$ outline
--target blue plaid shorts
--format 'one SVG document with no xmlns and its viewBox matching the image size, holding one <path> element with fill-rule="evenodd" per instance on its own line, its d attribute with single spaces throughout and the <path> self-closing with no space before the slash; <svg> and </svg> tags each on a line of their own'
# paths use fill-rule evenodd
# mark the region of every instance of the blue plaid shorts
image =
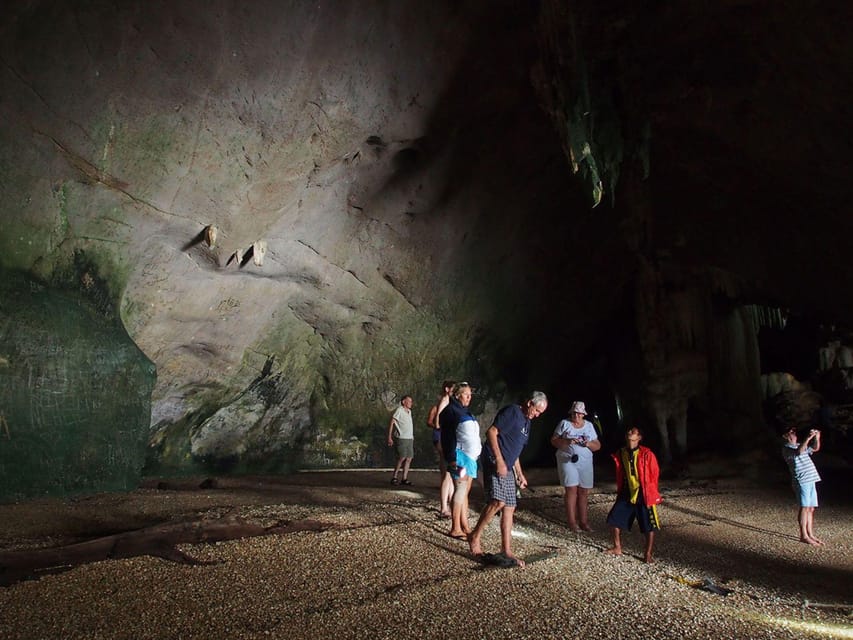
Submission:
<svg viewBox="0 0 853 640">
<path fill-rule="evenodd" d="M 502 502 L 505 506 L 512 507 L 517 507 L 517 502 L 516 483 L 514 469 L 511 468 L 505 477 L 501 477 L 497 474 L 496 467 L 488 460 L 488 456 L 484 456 L 484 487 L 487 497 L 491 500 L 496 500 Z"/>
</svg>

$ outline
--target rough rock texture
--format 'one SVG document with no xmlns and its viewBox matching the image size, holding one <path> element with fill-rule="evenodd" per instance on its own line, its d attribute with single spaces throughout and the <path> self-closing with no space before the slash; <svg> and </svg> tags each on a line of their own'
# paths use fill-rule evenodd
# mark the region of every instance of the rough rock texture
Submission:
<svg viewBox="0 0 853 640">
<path fill-rule="evenodd" d="M 522 258 L 540 239 L 524 232 L 524 218 L 508 214 L 530 196 L 504 180 L 520 168 L 511 156 L 518 143 L 487 136 L 497 126 L 535 146 L 548 134 L 547 121 L 517 94 L 523 65 L 508 79 L 489 69 L 484 80 L 456 74 L 456 60 L 483 55 L 482 26 L 457 18 L 450 4 L 413 8 L 396 2 L 362 7 L 267 3 L 161 7 L 130 3 L 94 7 L 37 3 L 8 12 L 4 110 L 12 126 L 5 141 L 5 264 L 53 279 L 73 249 L 84 253 L 100 268 L 131 337 L 158 367 L 151 419 L 156 458 L 178 468 L 191 456 L 220 465 L 255 464 L 299 447 L 310 461 L 333 457 L 346 464 L 361 451 L 311 451 L 310 439 L 325 442 L 342 433 L 367 440 L 404 392 L 418 391 L 426 403 L 440 377 L 469 374 L 471 343 L 515 341 L 529 318 L 494 307 L 497 294 L 515 309 L 524 309 Z M 551 176 L 561 173 L 558 146 L 538 152 L 551 158 Z M 548 193 L 539 176 L 529 176 L 527 189 Z M 466 112 L 459 103 L 483 99 L 482 108 Z M 485 89 L 500 78 L 514 87 Z M 494 347 L 476 352 L 477 359 L 488 359 Z M 480 337 L 496 316 L 500 326 Z M 486 115 L 504 123 L 477 124 Z"/>
<path fill-rule="evenodd" d="M 419 425 L 442 378 L 474 380 L 479 414 L 533 385 L 551 393 L 557 413 L 581 395 L 616 417 L 658 425 L 663 456 L 683 456 L 717 411 L 734 431 L 746 424 L 756 439 L 762 435 L 759 324 L 749 305 L 810 309 L 818 319 L 853 321 L 849 296 L 821 295 L 823 288 L 842 290 L 849 270 L 848 246 L 850 41 L 843 26 L 850 9 L 820 10 L 782 1 L 770 11 L 755 1 L 645 6 L 636 3 L 396 2 L 53 2 L 37 0 L 3 7 L 0 85 L 0 264 L 112 310 L 157 370 L 148 429 L 148 471 L 268 471 L 301 465 L 380 465 L 388 455 L 380 434 L 401 394 L 412 393 Z M 3 358 L 12 346 L 0 335 Z"/>
<path fill-rule="evenodd" d="M 132 341 L 115 317 L 109 318 L 74 296 L 63 294 L 18 276 L 0 283 L 0 330 L 5 348 L 0 363 L 0 472 L 4 497 L 19 498 L 44 493 L 63 493 L 72 488 L 77 491 L 128 490 L 136 488 L 147 451 L 146 429 L 149 423 L 152 390 L 155 382 L 155 368 Z"/>
</svg>

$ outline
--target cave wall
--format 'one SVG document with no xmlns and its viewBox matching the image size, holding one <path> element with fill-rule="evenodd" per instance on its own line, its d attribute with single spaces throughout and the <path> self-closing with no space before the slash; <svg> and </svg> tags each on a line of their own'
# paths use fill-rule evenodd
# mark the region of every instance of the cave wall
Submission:
<svg viewBox="0 0 853 640">
<path fill-rule="evenodd" d="M 0 494 L 6 500 L 36 495 L 80 493 L 104 490 L 131 490 L 138 485 L 146 454 L 151 410 L 151 392 L 155 383 L 155 367 L 134 344 L 114 316 L 105 315 L 93 302 L 99 299 L 94 289 L 99 285 L 91 280 L 87 292 L 57 292 L 21 275 L 8 274 L 0 284 L 0 464 Z"/>
<path fill-rule="evenodd" d="M 798 3 L 782 2 L 769 22 L 756 2 L 664 6 L 626 3 L 417 2 L 378 0 L 362 3 L 68 1 L 37 0 L 3 6 L 0 27 L 0 221 L 0 271 L 25 273 L 59 296 L 97 282 L 99 312 L 116 314 L 132 340 L 157 368 L 147 437 L 146 473 L 278 471 L 301 466 L 384 465 L 389 454 L 381 436 L 402 394 L 414 395 L 416 424 L 422 425 L 441 379 L 463 377 L 476 385 L 475 405 L 488 423 L 495 407 L 534 386 L 550 393 L 554 415 L 574 399 L 619 393 L 631 418 L 661 429 L 662 445 L 688 451 L 691 428 L 700 443 L 710 413 L 725 411 L 731 429 L 761 433 L 755 343 L 744 306 L 783 299 L 833 317 L 853 319 L 847 296 L 817 296 L 821 282 L 841 283 L 849 269 L 846 183 L 839 179 L 839 159 L 849 158 L 849 135 L 834 135 L 847 99 L 803 69 L 831 69 L 845 83 L 850 41 L 833 12 L 808 21 Z M 609 362 L 581 380 L 583 358 Z M 430 456 L 429 432 L 418 430 L 418 455 Z M 817 244 L 825 261 L 809 259 Z M 787 138 L 786 122 L 800 123 Z"/>
<path fill-rule="evenodd" d="M 555 332 L 545 310 L 572 209 L 588 210 L 565 173 L 566 159 L 534 97 L 529 77 L 534 10 L 508 3 L 497 13 L 487 4 L 369 2 L 363 6 L 221 2 L 209 3 L 35 3 L 4 8 L 2 109 L 5 126 L 0 143 L 0 216 L 4 221 L 0 267 L 27 272 L 57 291 L 81 286 L 72 257 L 82 251 L 133 341 L 158 368 L 150 414 L 148 472 L 283 470 L 299 465 L 345 465 L 383 462 L 388 455 L 379 438 L 402 394 L 412 393 L 419 425 L 444 377 L 475 379 L 483 402 L 499 402 L 534 384 L 542 349 L 527 348 L 527 335 Z M 421 450 L 429 452 L 429 433 L 419 433 Z M 578 268 L 579 278 L 596 266 Z"/>
</svg>

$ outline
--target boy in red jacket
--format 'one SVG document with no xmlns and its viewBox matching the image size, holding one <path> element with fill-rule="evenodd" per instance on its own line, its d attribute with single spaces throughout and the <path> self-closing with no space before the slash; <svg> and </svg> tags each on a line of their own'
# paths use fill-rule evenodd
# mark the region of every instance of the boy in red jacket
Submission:
<svg viewBox="0 0 853 640">
<path fill-rule="evenodd" d="M 647 564 L 653 562 L 652 552 L 655 534 L 661 527 L 656 506 L 662 501 L 658 489 L 659 467 L 656 455 L 648 448 L 639 444 L 642 439 L 642 431 L 636 427 L 629 427 L 626 432 L 626 446 L 611 455 L 616 465 L 617 498 L 607 517 L 607 524 L 611 527 L 613 546 L 604 552 L 613 555 L 622 555 L 621 530 L 630 530 L 634 520 L 638 520 L 640 531 L 645 535 L 645 547 L 644 560 Z"/>
</svg>

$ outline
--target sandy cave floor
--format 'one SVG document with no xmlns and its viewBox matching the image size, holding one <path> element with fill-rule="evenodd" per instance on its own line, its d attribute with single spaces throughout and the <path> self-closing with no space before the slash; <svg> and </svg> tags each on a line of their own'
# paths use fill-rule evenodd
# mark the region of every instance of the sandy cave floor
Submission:
<svg viewBox="0 0 853 640">
<path fill-rule="evenodd" d="M 602 553 L 610 541 L 603 521 L 615 495 L 612 483 L 600 483 L 591 497 L 592 534 L 573 534 L 565 527 L 561 490 L 551 469 L 529 470 L 531 485 L 517 511 L 513 551 L 530 562 L 524 569 L 485 568 L 470 557 L 466 543 L 447 537 L 448 521 L 437 517 L 437 471 L 412 471 L 412 487 L 390 487 L 387 471 L 350 471 L 302 473 L 284 477 L 217 479 L 215 488 L 198 489 L 198 478 L 157 489 L 154 480 L 135 492 L 0 505 L 0 553 L 65 545 L 160 524 L 187 522 L 245 522 L 263 525 L 309 520 L 324 523 L 321 531 L 297 531 L 211 543 L 182 544 L 179 551 L 210 564 L 191 565 L 148 555 L 95 562 L 0 588 L 0 637 L 7 639 L 148 638 L 372 638 L 650 638 L 853 638 L 853 502 L 843 491 L 824 503 L 816 515 L 816 529 L 826 546 L 817 548 L 797 542 L 793 499 L 787 487 L 759 486 L 746 480 L 712 479 L 663 483 L 662 525 L 652 566 L 640 561 L 642 538 L 636 531 L 626 536 L 626 555 L 616 558 Z M 485 551 L 499 551 L 497 519 L 484 536 Z M 732 592 L 725 597 L 695 587 L 705 579 Z M 472 490 L 471 526 L 482 503 L 482 488 Z"/>
</svg>

